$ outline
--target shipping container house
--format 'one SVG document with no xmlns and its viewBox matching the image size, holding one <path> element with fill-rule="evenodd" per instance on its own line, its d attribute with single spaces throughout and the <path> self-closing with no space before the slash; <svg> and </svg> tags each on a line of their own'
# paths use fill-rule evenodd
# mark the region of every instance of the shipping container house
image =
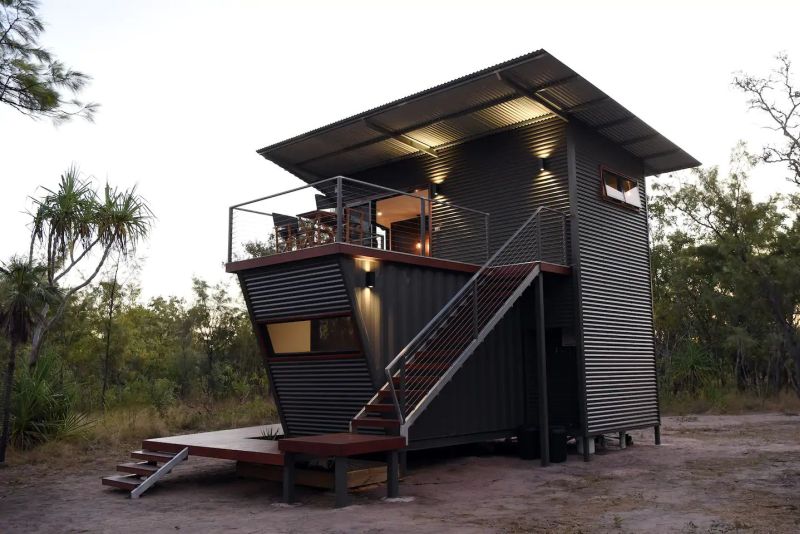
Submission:
<svg viewBox="0 0 800 534">
<path fill-rule="evenodd" d="M 586 446 L 593 436 L 652 427 L 658 442 L 659 414 L 654 348 L 646 189 L 646 177 L 699 165 L 692 157 L 546 51 L 540 50 L 258 150 L 260 155 L 298 177 L 296 188 L 230 207 L 227 271 L 237 274 L 264 359 L 283 428 L 288 437 L 346 432 L 401 435 L 411 450 L 514 436 L 521 427 L 563 427 Z"/>
</svg>

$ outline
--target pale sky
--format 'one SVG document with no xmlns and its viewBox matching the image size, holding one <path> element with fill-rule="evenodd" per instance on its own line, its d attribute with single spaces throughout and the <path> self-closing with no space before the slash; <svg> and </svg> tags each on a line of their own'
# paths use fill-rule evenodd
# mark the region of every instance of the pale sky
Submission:
<svg viewBox="0 0 800 534">
<path fill-rule="evenodd" d="M 543 47 L 705 164 L 725 164 L 737 139 L 749 140 L 756 150 L 765 139 L 763 118 L 746 110 L 744 98 L 730 87 L 733 71 L 743 70 L 761 74 L 774 66 L 773 55 L 784 49 L 795 59 L 800 73 L 800 41 L 795 22 L 800 20 L 800 2 L 682 2 L 535 2 L 419 2 L 408 0 L 402 2 L 110 1 L 43 1 L 41 13 L 48 25 L 43 42 L 69 65 L 94 77 L 83 97 L 102 104 L 94 124 L 78 120 L 55 128 L 48 120 L 33 121 L 0 105 L 0 259 L 25 250 L 28 238 L 24 210 L 39 185 L 55 186 L 60 173 L 75 161 L 84 172 L 125 187 L 136 183 L 158 217 L 149 243 L 141 249 L 143 298 L 168 294 L 189 295 L 192 274 L 214 281 L 231 278 L 224 273 L 228 205 L 296 186 L 300 181 L 256 154 L 258 148 L 531 51 Z M 792 190 L 778 169 L 760 173 L 752 183 L 764 192 Z"/>
</svg>

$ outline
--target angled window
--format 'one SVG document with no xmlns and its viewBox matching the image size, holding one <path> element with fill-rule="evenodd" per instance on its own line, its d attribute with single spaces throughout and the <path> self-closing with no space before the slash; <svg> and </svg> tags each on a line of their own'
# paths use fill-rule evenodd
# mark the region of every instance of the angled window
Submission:
<svg viewBox="0 0 800 534">
<path fill-rule="evenodd" d="M 357 351 L 359 347 L 354 324 L 350 316 L 323 318 L 277 323 L 266 324 L 267 331 L 274 354 L 308 354 L 319 353 L 324 354 Z"/>
<path fill-rule="evenodd" d="M 637 209 L 641 207 L 639 185 L 637 181 L 601 167 L 602 193 L 603 197 L 613 202 L 633 208 Z"/>
</svg>

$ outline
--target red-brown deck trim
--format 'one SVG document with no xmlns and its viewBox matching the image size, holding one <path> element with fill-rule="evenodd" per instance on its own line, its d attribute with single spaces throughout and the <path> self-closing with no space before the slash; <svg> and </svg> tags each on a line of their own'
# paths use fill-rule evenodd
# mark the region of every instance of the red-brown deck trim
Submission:
<svg viewBox="0 0 800 534">
<path fill-rule="evenodd" d="M 333 243 L 315 247 L 268 256 L 227 263 L 225 267 L 227 272 L 232 273 L 268 266 L 290 263 L 303 260 L 338 254 L 342 254 L 350 256 L 404 263 L 415 265 L 471 273 L 478 272 L 480 265 L 383 250 L 344 243 Z M 541 271 L 565 275 L 571 272 L 570 267 L 545 262 L 541 262 Z"/>
<path fill-rule="evenodd" d="M 332 456 L 346 457 L 379 452 L 383 452 L 402 449 L 407 445 L 404 437 L 396 436 L 375 436 L 347 433 L 335 433 L 320 435 L 282 439 L 278 443 L 279 449 L 284 452 L 304 454 L 321 457 Z"/>
<path fill-rule="evenodd" d="M 233 262 L 226 264 L 226 272 L 232 273 L 267 266 L 288 263 L 325 256 L 336 254 L 342 254 L 351 256 L 390 261 L 467 272 L 475 272 L 481 267 L 477 265 L 466 263 L 377 249 L 345 243 L 333 243 L 315 247 Z"/>
</svg>

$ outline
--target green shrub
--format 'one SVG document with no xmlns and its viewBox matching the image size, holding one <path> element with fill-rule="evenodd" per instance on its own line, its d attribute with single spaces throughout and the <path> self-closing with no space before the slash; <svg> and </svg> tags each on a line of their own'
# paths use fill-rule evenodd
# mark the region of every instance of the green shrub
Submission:
<svg viewBox="0 0 800 534">
<path fill-rule="evenodd" d="M 13 389 L 11 441 L 18 448 L 27 449 L 49 441 L 84 434 L 93 423 L 88 417 L 75 409 L 75 393 L 67 388 L 57 375 L 56 359 L 51 356 L 43 356 L 33 368 L 23 365 L 19 366 L 20 371 Z"/>
</svg>

